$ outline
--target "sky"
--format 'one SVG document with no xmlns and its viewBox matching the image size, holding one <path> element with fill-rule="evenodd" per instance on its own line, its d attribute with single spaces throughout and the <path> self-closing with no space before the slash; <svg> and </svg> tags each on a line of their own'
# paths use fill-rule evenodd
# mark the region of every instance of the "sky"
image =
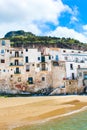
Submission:
<svg viewBox="0 0 87 130">
<path fill-rule="evenodd" d="M 83 0 L 0 0 L 0 38 L 4 37 L 5 34 L 10 31 L 25 30 L 23 31 L 31 32 L 37 35 L 46 36 L 53 36 L 58 37 L 73 38 L 78 40 L 84 43 L 87 43 L 87 0 L 81 1 Z"/>
</svg>

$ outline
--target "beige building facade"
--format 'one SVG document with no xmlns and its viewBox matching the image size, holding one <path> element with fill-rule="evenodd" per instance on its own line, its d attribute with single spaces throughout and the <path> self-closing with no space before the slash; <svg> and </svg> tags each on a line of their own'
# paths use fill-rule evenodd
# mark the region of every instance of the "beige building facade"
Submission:
<svg viewBox="0 0 87 130">
<path fill-rule="evenodd" d="M 69 50 L 58 49 L 60 48 L 53 49 L 52 47 L 52 50 L 47 48 L 44 49 L 44 52 L 41 52 L 37 50 L 39 49 L 21 48 L 14 48 L 10 47 L 10 41 L 8 40 L 0 40 L 0 91 L 7 92 L 5 91 L 12 92 L 10 91 L 23 92 L 31 92 L 31 93 L 48 89 L 49 88 L 53 88 L 54 91 L 57 87 L 61 93 L 68 93 L 72 94 L 74 93 L 78 93 L 78 90 L 83 87 L 84 89 L 84 84 L 87 85 L 87 83 L 86 79 L 83 78 L 85 74 L 85 78 L 87 70 L 81 69 L 81 66 L 85 66 L 83 67 L 85 68 L 86 63 L 82 62 L 80 63 L 79 61 L 78 65 L 80 64 L 80 69 L 77 70 L 77 62 L 72 61 L 72 60 L 71 56 L 73 55 L 74 58 L 74 54 L 71 54 L 71 51 Z M 75 79 L 72 79 L 70 76 L 71 70 L 69 70 L 69 67 L 71 64 L 75 65 L 75 70 L 76 76 L 75 74 Z M 86 57 L 86 54 L 83 55 L 79 54 L 75 51 L 76 55 L 87 58 Z M 68 59 L 68 55 L 69 56 L 69 60 L 65 59 L 66 55 Z M 72 73 L 74 73 L 74 69 L 73 68 Z M 81 78 L 80 73 L 82 73 L 82 77 Z M 70 60 L 71 57 L 71 62 Z"/>
</svg>

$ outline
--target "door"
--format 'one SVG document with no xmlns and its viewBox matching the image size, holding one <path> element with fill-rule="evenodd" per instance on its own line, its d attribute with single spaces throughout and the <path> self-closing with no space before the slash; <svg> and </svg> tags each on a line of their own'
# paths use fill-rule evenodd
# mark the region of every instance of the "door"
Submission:
<svg viewBox="0 0 87 130">
<path fill-rule="evenodd" d="M 15 65 L 18 65 L 19 63 L 19 61 L 17 60 L 15 60 Z"/>
<path fill-rule="evenodd" d="M 16 68 L 16 73 L 19 73 L 19 68 Z"/>
</svg>

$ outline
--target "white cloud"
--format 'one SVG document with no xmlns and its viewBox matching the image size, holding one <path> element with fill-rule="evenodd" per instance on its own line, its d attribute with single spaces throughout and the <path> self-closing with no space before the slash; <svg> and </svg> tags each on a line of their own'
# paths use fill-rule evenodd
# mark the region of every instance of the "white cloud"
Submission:
<svg viewBox="0 0 87 130">
<path fill-rule="evenodd" d="M 83 25 L 83 30 L 87 31 L 87 25 Z"/>
<path fill-rule="evenodd" d="M 78 22 L 79 21 L 78 18 L 77 18 L 79 13 L 78 8 L 76 5 L 72 10 L 71 14 L 72 14 L 70 21 L 70 23 Z"/>
<path fill-rule="evenodd" d="M 39 28 L 38 29 L 37 25 L 30 23 L 28 24 L 27 22 L 26 25 L 22 24 L 21 25 L 16 23 L 14 23 L 4 24 L 6 23 L 0 25 L 0 37 L 4 37 L 5 34 L 10 31 L 23 30 L 28 31 L 26 32 L 31 32 L 37 35 L 40 34 L 41 34 L 41 32 Z"/>
<path fill-rule="evenodd" d="M 41 30 L 39 28 L 39 24 L 43 24 L 43 25 L 48 22 L 50 22 L 56 25 L 58 25 L 58 20 L 61 15 L 62 12 L 66 12 L 67 11 L 68 13 L 72 13 L 72 11 L 69 7 L 69 6 L 63 4 L 61 0 L 0 0 L 0 32 L 0 36 L 2 36 L 1 34 L 7 32 L 11 29 L 13 30 L 22 29 L 24 28 L 26 30 L 31 31 L 35 33 L 40 34 Z"/>
<path fill-rule="evenodd" d="M 23 22 L 25 18 L 25 20 L 29 20 L 30 22 L 34 20 L 38 20 L 38 21 L 40 20 L 45 22 L 50 21 L 54 23 L 56 23 L 59 16 L 60 16 L 61 12 L 66 11 L 71 11 L 71 10 L 68 6 L 63 4 L 61 0 L 55 0 L 57 1 L 51 0 L 41 0 L 43 1 L 39 0 L 0 0 L 0 14 L 1 18 L 0 18 L 1 20 L 5 20 L 9 22 L 14 21 L 23 20 Z"/>
<path fill-rule="evenodd" d="M 70 23 L 78 22 L 78 19 L 74 16 L 72 16 L 71 19 Z"/>
<path fill-rule="evenodd" d="M 57 30 L 52 31 L 48 34 L 46 35 L 51 36 L 61 37 L 70 38 L 68 37 L 76 39 L 84 43 L 87 43 L 87 38 L 84 34 L 77 32 L 73 29 L 70 29 L 66 27 L 60 27 L 60 26 L 55 29 Z"/>
</svg>

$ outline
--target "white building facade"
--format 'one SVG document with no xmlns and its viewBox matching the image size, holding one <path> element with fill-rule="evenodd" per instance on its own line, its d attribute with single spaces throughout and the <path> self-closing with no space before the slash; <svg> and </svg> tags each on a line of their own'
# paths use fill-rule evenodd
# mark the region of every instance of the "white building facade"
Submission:
<svg viewBox="0 0 87 130">
<path fill-rule="evenodd" d="M 80 68 L 87 68 L 87 52 L 76 50 L 68 49 L 54 48 L 46 48 L 45 52 L 46 54 L 50 54 L 52 59 L 50 60 L 63 61 L 65 62 L 66 72 L 66 77 L 64 78 L 71 79 L 76 79 L 78 75 L 77 73 L 77 69 Z"/>
<path fill-rule="evenodd" d="M 36 90 L 39 86 L 39 88 L 49 87 L 53 87 L 55 88 L 60 87 L 60 88 L 64 87 L 64 79 L 71 80 L 79 79 L 78 77 L 78 73 L 79 73 L 78 69 L 83 68 L 87 68 L 87 52 L 76 50 L 69 49 L 53 48 L 45 48 L 44 52 L 43 53 L 39 51 L 37 50 L 39 49 L 21 48 L 14 48 L 10 47 L 10 41 L 8 40 L 0 40 L 0 84 L 3 81 L 13 86 L 12 90 L 15 85 L 17 89 L 25 91 L 30 91 L 31 88 L 31 92 L 36 86 Z"/>
<path fill-rule="evenodd" d="M 9 65 L 10 61 L 9 56 L 10 42 L 9 40 L 0 40 L 0 79 L 6 78 L 6 80 L 9 75 Z"/>
</svg>

